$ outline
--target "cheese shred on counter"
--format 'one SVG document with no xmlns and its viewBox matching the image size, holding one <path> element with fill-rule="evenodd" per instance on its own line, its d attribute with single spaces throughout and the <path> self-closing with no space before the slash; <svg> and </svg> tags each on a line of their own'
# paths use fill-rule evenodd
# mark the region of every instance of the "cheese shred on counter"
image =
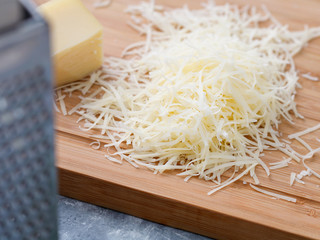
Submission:
<svg viewBox="0 0 320 240">
<path fill-rule="evenodd" d="M 209 191 L 212 193 L 248 174 L 259 184 L 255 171 L 257 166 L 261 166 L 269 176 L 269 168 L 261 159 L 262 151 L 276 148 L 298 162 L 303 158 L 287 144 L 281 141 L 278 126 L 282 119 L 292 123 L 294 117 L 302 117 L 296 110 L 295 96 L 298 78 L 293 58 L 309 40 L 320 35 L 320 28 L 306 28 L 301 31 L 292 32 L 275 20 L 266 9 L 259 11 L 252 7 L 239 7 L 232 5 L 216 5 L 211 2 L 204 4 L 202 9 L 189 10 L 187 6 L 180 9 L 167 10 L 151 1 L 127 9 L 133 20 L 128 24 L 144 36 L 146 40 L 129 45 L 123 52 L 123 58 L 110 57 L 105 60 L 103 71 L 97 73 L 89 80 L 90 87 L 94 84 L 101 86 L 88 97 L 82 97 L 81 103 L 71 110 L 80 114 L 86 130 L 95 129 L 101 131 L 101 137 L 110 142 L 104 147 L 114 147 L 116 152 L 108 155 L 110 159 L 126 160 L 135 166 L 144 166 L 158 173 L 170 170 L 180 170 L 179 175 L 185 176 L 187 181 L 192 176 L 216 182 L 216 189 Z M 82 82 L 77 86 L 69 86 L 70 92 L 76 90 L 86 91 L 90 89 Z"/>
</svg>

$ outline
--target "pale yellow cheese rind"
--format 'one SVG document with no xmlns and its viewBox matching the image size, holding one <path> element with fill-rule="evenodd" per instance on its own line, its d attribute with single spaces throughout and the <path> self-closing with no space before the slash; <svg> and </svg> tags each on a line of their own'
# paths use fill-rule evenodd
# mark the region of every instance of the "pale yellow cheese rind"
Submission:
<svg viewBox="0 0 320 240">
<path fill-rule="evenodd" d="M 83 78 L 100 67 L 102 64 L 103 59 L 102 40 L 102 26 L 99 22 L 86 8 L 80 0 L 52 0 L 39 7 L 39 11 L 42 13 L 49 23 L 51 31 L 52 50 L 54 66 L 55 80 L 56 78 L 55 85 L 60 86 Z"/>
</svg>

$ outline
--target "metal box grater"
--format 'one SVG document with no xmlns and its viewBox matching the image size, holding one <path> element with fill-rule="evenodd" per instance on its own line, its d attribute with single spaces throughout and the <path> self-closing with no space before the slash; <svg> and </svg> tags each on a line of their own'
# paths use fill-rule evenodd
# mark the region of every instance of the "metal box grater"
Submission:
<svg viewBox="0 0 320 240">
<path fill-rule="evenodd" d="M 49 44 L 49 33 L 47 24 L 36 11 L 35 6 L 26 0 L 16 1 L 21 9 L 21 18 L 9 28 L 0 31 L 0 240 L 44 239 L 46 240 L 57 239 L 56 186 L 56 175 L 54 163 L 54 140 L 52 102 L 52 77 Z"/>
</svg>

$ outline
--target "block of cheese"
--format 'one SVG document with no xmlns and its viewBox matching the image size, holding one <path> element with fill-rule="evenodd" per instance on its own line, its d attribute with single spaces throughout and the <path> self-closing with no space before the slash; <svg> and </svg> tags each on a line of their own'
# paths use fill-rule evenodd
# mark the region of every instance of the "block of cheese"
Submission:
<svg viewBox="0 0 320 240">
<path fill-rule="evenodd" d="M 73 81 L 81 79 L 97 69 L 102 65 L 103 58 L 102 43 L 102 26 L 83 4 L 80 0 L 52 0 L 39 7 L 39 10 L 47 20 L 50 26 L 51 32 L 52 49 L 56 86 L 60 86 Z"/>
</svg>

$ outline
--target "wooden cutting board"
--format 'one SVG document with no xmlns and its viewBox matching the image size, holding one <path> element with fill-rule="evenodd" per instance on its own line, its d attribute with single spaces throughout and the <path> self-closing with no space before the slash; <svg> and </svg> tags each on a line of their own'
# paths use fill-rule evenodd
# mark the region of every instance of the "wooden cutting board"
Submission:
<svg viewBox="0 0 320 240">
<path fill-rule="evenodd" d="M 173 173 L 166 173 L 158 176 L 146 169 L 136 169 L 126 162 L 121 165 L 110 162 L 103 156 L 108 153 L 104 150 L 94 150 L 89 145 L 93 140 L 89 138 L 90 133 L 81 131 L 76 123 L 77 116 L 66 116 L 56 114 L 56 152 L 61 194 L 70 197 L 113 209 L 167 225 L 219 239 L 320 239 L 320 180 L 313 177 L 305 178 L 305 185 L 296 182 L 291 188 L 289 184 L 290 172 L 298 173 L 304 169 L 300 164 L 293 163 L 289 167 L 272 171 L 271 176 L 267 177 L 261 169 L 257 169 L 262 188 L 298 199 L 296 204 L 282 200 L 277 200 L 253 190 L 248 184 L 244 184 L 240 181 L 210 196 L 206 195 L 212 184 L 198 179 L 192 179 L 187 183 Z M 125 23 L 130 19 L 123 11 L 128 4 L 133 4 L 140 1 L 114 0 L 108 8 L 94 9 L 92 5 L 93 1 L 85 0 L 85 4 L 103 24 L 105 33 L 104 42 L 105 56 L 119 56 L 124 47 L 142 38 Z M 281 22 L 289 25 L 291 29 L 302 29 L 306 23 L 310 26 L 320 26 L 320 1 L 316 0 L 272 0 L 250 1 L 230 1 L 241 5 L 250 4 L 258 6 L 265 4 L 271 12 Z M 296 125 L 282 124 L 280 130 L 286 135 L 315 125 L 320 122 L 320 82 L 315 82 L 301 78 L 300 82 L 303 88 L 298 90 L 297 98 L 298 110 L 305 116 L 305 120 L 296 120 Z M 314 76 L 320 77 L 320 38 L 310 42 L 308 46 L 295 57 L 297 68 L 303 73 L 312 72 Z M 180 7 L 184 4 L 188 4 L 192 8 L 199 8 L 201 1 L 165 0 L 160 0 L 156 3 L 172 7 Z M 320 130 L 305 136 L 304 138 L 313 148 L 320 147 L 320 142 L 315 141 L 316 137 L 320 138 Z M 267 153 L 264 159 L 267 163 L 282 160 L 282 155 L 277 152 Z M 320 172 L 320 154 L 316 156 L 308 162 L 314 170 Z M 66 100 L 66 104 L 68 108 L 75 105 L 78 101 L 76 96 Z M 294 147 L 302 152 L 307 152 L 298 143 L 294 143 Z M 226 1 L 215 1 L 220 4 Z M 45 1 L 37 0 L 38 4 Z M 247 181 L 252 182 L 248 177 Z"/>
</svg>

